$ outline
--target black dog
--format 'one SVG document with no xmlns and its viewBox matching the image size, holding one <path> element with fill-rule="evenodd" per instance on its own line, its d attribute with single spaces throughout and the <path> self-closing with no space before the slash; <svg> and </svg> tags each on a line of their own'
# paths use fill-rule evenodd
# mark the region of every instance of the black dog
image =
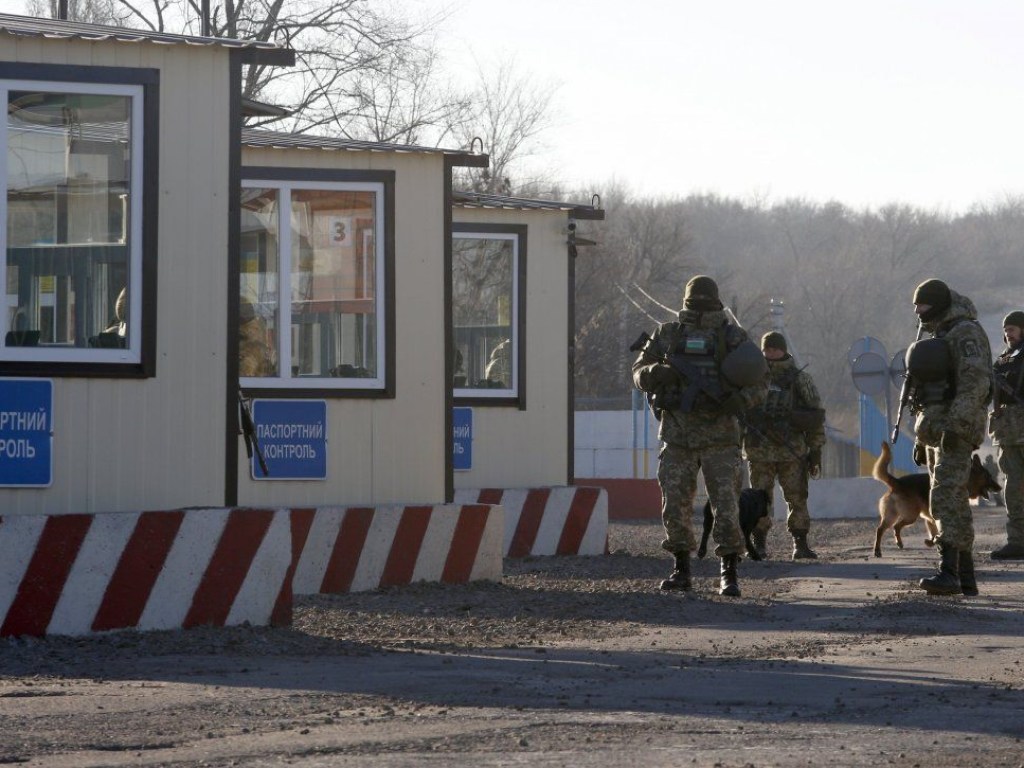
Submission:
<svg viewBox="0 0 1024 768">
<path fill-rule="evenodd" d="M 739 520 L 743 534 L 747 552 L 751 560 L 762 560 L 761 556 L 752 542 L 751 537 L 761 518 L 770 516 L 771 512 L 772 499 L 767 491 L 748 488 L 742 490 L 739 500 Z M 702 558 L 706 555 L 708 539 L 713 525 L 713 517 L 710 500 L 705 505 L 702 537 L 697 553 L 698 557 Z"/>
</svg>

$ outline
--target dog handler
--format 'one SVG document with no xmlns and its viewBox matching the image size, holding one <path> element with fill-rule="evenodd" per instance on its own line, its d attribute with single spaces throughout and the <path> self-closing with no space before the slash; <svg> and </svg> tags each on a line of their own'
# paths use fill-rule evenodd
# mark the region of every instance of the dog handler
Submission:
<svg viewBox="0 0 1024 768">
<path fill-rule="evenodd" d="M 994 407 L 990 424 L 990 433 L 998 449 L 998 466 L 1005 476 L 1004 495 L 1007 512 L 1007 544 L 991 553 L 992 558 L 998 560 L 1024 560 L 1024 311 L 1010 312 L 1003 320 L 1004 339 L 1006 347 L 994 363 Z"/>
<path fill-rule="evenodd" d="M 824 414 L 819 394 L 810 374 L 796 366 L 783 334 L 772 331 L 763 336 L 761 346 L 769 371 L 768 393 L 764 404 L 747 414 L 747 422 L 757 429 L 744 429 L 744 451 L 749 462 L 750 482 L 752 488 L 766 491 L 772 497 L 777 476 L 788 507 L 787 528 L 794 541 L 792 559 L 816 559 L 817 555 L 809 546 L 807 539 L 811 523 L 807 502 L 809 476 L 817 477 L 820 473 L 822 448 L 826 442 Z M 760 554 L 764 558 L 767 532 L 771 525 L 771 517 L 766 517 L 767 524 L 760 524 L 751 537 Z"/>
<path fill-rule="evenodd" d="M 660 423 L 659 438 L 663 445 L 659 458 L 658 479 L 662 495 L 662 518 L 666 536 L 662 547 L 674 555 L 674 570 L 661 584 L 661 590 L 691 590 L 690 554 L 696 547 L 692 518 L 698 471 L 702 471 L 714 514 L 713 535 L 716 556 L 721 558 L 720 595 L 740 596 L 736 569 L 745 546 L 738 519 L 738 500 L 741 482 L 740 430 L 737 415 L 764 400 L 764 359 L 743 328 L 730 320 L 719 297 L 719 288 L 712 278 L 700 274 L 687 283 L 678 320 L 660 325 L 631 367 L 636 388 L 647 393 Z"/>
<path fill-rule="evenodd" d="M 924 330 L 932 335 L 910 346 L 907 353 L 907 371 L 912 387 L 911 409 L 916 414 L 914 460 L 919 466 L 927 466 L 930 478 L 930 511 L 938 526 L 937 544 L 942 559 L 936 575 L 919 580 L 920 587 L 933 595 L 978 594 L 973 561 L 974 526 L 967 492 L 973 452 L 983 441 L 992 386 L 990 345 L 986 334 L 978 322 L 975 308 L 970 299 L 953 291 L 942 280 L 930 279 L 917 286 L 912 299 Z"/>
</svg>

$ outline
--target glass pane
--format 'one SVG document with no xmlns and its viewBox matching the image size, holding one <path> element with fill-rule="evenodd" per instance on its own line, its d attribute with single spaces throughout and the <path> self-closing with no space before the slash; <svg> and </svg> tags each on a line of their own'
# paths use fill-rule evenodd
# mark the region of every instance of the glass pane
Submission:
<svg viewBox="0 0 1024 768">
<path fill-rule="evenodd" d="M 279 249 L 279 191 L 272 189 L 243 188 L 241 196 L 242 205 L 240 249 L 239 377 L 265 377 L 278 375 L 277 355 L 280 323 L 278 277 L 280 272 Z"/>
<path fill-rule="evenodd" d="M 127 96 L 13 90 L 8 94 L 7 205 L 8 332 L 4 342 L 8 346 L 126 347 L 130 329 L 126 288 L 129 282 L 129 259 L 131 147 L 130 119 L 133 99 Z"/>
<path fill-rule="evenodd" d="M 376 332 L 377 328 L 375 214 L 377 193 L 369 191 L 314 190 L 294 190 L 292 194 L 292 264 L 291 268 L 292 376 L 372 378 L 377 376 Z"/>
<path fill-rule="evenodd" d="M 454 387 L 459 388 L 512 389 L 513 332 L 512 321 L 513 293 L 514 241 L 508 238 L 456 237 L 453 241 L 453 309 L 454 346 L 456 351 Z"/>
</svg>

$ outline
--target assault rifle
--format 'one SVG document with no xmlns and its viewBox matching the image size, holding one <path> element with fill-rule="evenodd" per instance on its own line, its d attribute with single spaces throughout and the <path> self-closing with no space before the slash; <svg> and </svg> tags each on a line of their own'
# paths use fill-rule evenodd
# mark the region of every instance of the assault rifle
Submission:
<svg viewBox="0 0 1024 768">
<path fill-rule="evenodd" d="M 1003 399 L 1002 395 L 1007 397 L 1017 404 L 1024 405 L 1024 401 L 1017 395 L 1014 387 L 1007 381 L 997 376 L 993 376 L 993 380 L 995 387 L 994 399 L 995 403 L 995 410 L 999 410 L 1007 404 Z"/>
<path fill-rule="evenodd" d="M 255 452 L 261 471 L 266 478 L 270 475 L 269 470 L 258 442 L 253 416 L 250 407 L 250 402 L 239 389 L 238 394 L 241 428 L 246 448 L 247 457 L 251 460 Z"/>
<path fill-rule="evenodd" d="M 900 423 L 905 409 L 908 404 L 913 393 L 913 388 L 909 374 L 906 370 L 903 374 L 904 380 L 901 389 L 900 398 L 898 408 L 890 437 L 890 442 L 894 447 L 898 440 L 900 433 Z M 923 332 L 923 320 L 919 320 L 915 343 L 920 340 Z"/>
<path fill-rule="evenodd" d="M 704 376 L 698 367 L 678 354 L 670 355 L 653 353 L 648 349 L 653 339 L 644 331 L 629 348 L 631 352 L 641 351 L 648 352 L 659 362 L 671 366 L 686 384 L 686 389 L 679 398 L 678 410 L 688 412 L 692 409 L 697 393 L 702 392 L 717 405 L 721 405 L 727 395 L 719 382 L 710 380 Z M 766 434 L 741 413 L 736 416 L 741 426 L 759 438 L 783 447 L 800 462 L 805 463 L 808 457 L 799 455 L 786 438 L 779 435 Z M 647 393 L 648 401 L 658 421 L 664 408 L 658 402 L 657 394 Z"/>
<path fill-rule="evenodd" d="M 678 354 L 655 354 L 654 357 L 661 363 L 669 365 L 680 375 L 681 381 L 686 384 L 686 388 L 680 395 L 677 406 L 672 410 L 680 410 L 686 413 L 692 411 L 697 394 L 703 391 L 715 404 L 720 404 L 726 395 L 719 382 L 711 380 L 705 377 L 698 367 Z M 649 346 L 653 340 L 648 333 L 643 332 L 633 344 L 629 346 L 630 351 L 648 351 Z"/>
</svg>

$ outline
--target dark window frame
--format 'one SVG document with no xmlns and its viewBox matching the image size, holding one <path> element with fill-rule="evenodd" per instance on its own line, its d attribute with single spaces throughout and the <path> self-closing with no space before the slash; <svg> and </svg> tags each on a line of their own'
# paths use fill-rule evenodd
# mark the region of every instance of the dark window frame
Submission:
<svg viewBox="0 0 1024 768">
<path fill-rule="evenodd" d="M 245 394 L 258 398 L 321 399 L 394 399 L 396 395 L 395 262 L 395 188 L 396 172 L 391 170 L 318 169 L 277 166 L 243 166 L 240 175 L 241 184 L 257 181 L 272 181 L 300 185 L 304 182 L 337 182 L 382 184 L 384 192 L 383 245 L 384 249 L 383 304 L 379 316 L 385 324 L 384 333 L 384 349 L 381 355 L 385 368 L 383 387 L 363 388 L 327 388 L 315 384 L 300 387 L 244 386 Z M 237 311 L 229 320 L 229 333 L 236 339 L 238 334 Z M 235 258 L 236 272 L 240 264 L 240 258 Z M 239 279 L 237 275 L 233 281 L 237 287 Z"/>
<path fill-rule="evenodd" d="M 141 149 L 133 147 L 133 152 L 140 152 L 142 165 L 141 240 L 139 244 L 142 294 L 140 357 L 138 362 L 40 361 L 0 360 L 0 376 L 86 377 L 93 378 L 153 378 L 156 374 L 158 256 L 160 73 L 158 69 L 0 62 L 0 80 L 38 81 L 42 84 L 65 82 L 85 84 L 142 86 L 142 118 L 143 133 Z"/>
<path fill-rule="evenodd" d="M 512 235 L 517 238 L 517 253 L 516 276 L 517 294 L 515 298 L 517 311 L 516 332 L 516 395 L 501 397 L 485 397 L 455 394 L 454 384 L 449 380 L 448 385 L 453 394 L 453 402 L 456 407 L 493 407 L 526 409 L 526 392 L 527 370 L 526 360 L 527 338 L 526 332 L 527 292 L 527 256 L 528 226 L 524 224 L 509 224 L 452 222 L 452 240 L 458 235 L 489 234 Z M 452 312 L 451 306 L 448 311 Z"/>
</svg>

